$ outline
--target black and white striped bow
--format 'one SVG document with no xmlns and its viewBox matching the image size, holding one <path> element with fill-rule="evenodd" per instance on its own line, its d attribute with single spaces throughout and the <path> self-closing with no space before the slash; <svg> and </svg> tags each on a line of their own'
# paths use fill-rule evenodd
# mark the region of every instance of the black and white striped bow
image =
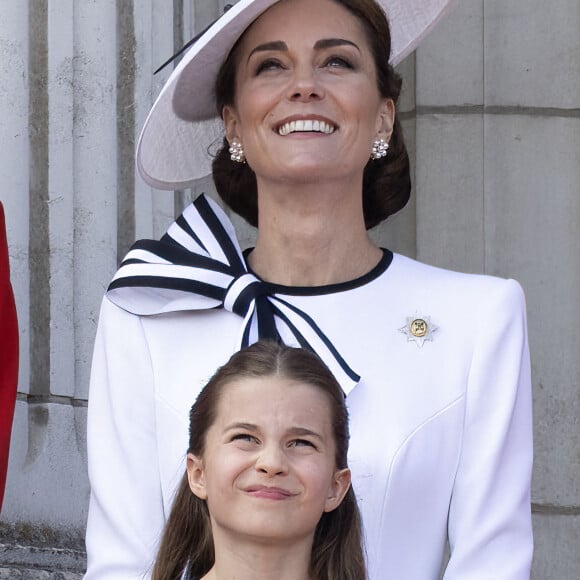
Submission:
<svg viewBox="0 0 580 580">
<path fill-rule="evenodd" d="M 353 371 L 310 316 L 273 293 L 266 284 L 248 271 L 231 222 L 216 202 L 201 194 L 170 227 L 160 241 L 144 240 L 136 242 L 126 256 L 108 288 L 107 297 L 118 306 L 134 314 L 148 315 L 179 311 L 217 308 L 221 307 L 240 316 L 244 319 L 237 347 L 242 348 L 260 339 L 271 339 L 282 341 L 279 329 L 286 327 L 299 345 L 317 354 L 332 371 L 347 395 L 361 378 Z"/>
</svg>

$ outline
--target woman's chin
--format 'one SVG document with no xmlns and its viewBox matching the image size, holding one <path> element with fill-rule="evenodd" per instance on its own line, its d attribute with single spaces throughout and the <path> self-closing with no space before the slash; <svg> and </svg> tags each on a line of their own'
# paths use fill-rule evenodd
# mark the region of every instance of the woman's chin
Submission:
<svg viewBox="0 0 580 580">
<path fill-rule="evenodd" d="M 342 180 L 347 178 L 348 172 L 343 164 L 337 163 L 336 159 L 319 158 L 304 155 L 306 156 L 297 156 L 278 161 L 275 167 L 271 167 L 269 171 L 259 172 L 255 172 L 259 177 L 261 175 L 266 178 L 258 181 L 264 181 L 295 182 L 304 184 L 309 183 L 318 183 L 326 181 L 331 182 L 338 179 Z"/>
</svg>

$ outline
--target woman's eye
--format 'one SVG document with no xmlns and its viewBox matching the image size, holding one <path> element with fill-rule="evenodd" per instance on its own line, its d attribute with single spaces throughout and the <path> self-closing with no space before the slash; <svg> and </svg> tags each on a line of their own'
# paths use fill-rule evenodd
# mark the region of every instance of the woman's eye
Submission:
<svg viewBox="0 0 580 580">
<path fill-rule="evenodd" d="M 326 60 L 325 66 L 331 67 L 342 68 L 346 68 L 350 69 L 354 68 L 353 64 L 347 58 L 340 56 L 333 56 Z"/>
<path fill-rule="evenodd" d="M 267 59 L 259 64 L 256 70 L 256 75 L 266 71 L 271 71 L 279 69 L 284 68 L 282 64 L 278 60 L 274 59 Z"/>
</svg>

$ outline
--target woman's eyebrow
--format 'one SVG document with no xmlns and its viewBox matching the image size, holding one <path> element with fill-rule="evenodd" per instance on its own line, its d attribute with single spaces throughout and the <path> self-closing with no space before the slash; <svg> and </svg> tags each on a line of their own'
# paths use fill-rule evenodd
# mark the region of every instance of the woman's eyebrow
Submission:
<svg viewBox="0 0 580 580">
<path fill-rule="evenodd" d="M 360 52 L 360 49 L 357 44 L 349 40 L 344 39 L 340 38 L 328 38 L 326 39 L 322 39 L 317 41 L 314 46 L 315 49 L 323 49 L 333 47 L 346 45 L 353 46 Z"/>
<path fill-rule="evenodd" d="M 318 50 L 328 48 L 347 45 L 355 47 L 360 53 L 360 49 L 357 44 L 349 40 L 338 38 L 327 38 L 318 40 L 314 45 L 314 49 Z M 255 52 L 272 51 L 279 51 L 288 52 L 288 45 L 283 41 L 272 41 L 257 46 L 249 53 L 248 60 Z"/>
<path fill-rule="evenodd" d="M 255 52 L 270 51 L 289 51 L 286 43 L 282 41 L 273 41 L 269 42 L 257 46 L 249 53 L 248 60 Z"/>
</svg>

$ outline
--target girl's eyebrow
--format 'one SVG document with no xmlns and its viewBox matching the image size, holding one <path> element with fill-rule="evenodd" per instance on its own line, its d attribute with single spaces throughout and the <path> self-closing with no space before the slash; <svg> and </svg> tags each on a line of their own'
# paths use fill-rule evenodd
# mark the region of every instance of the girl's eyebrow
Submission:
<svg viewBox="0 0 580 580">
<path fill-rule="evenodd" d="M 319 39 L 314 45 L 314 49 L 318 50 L 333 47 L 346 45 L 355 47 L 360 53 L 360 48 L 352 41 L 340 38 Z M 272 41 L 257 46 L 249 53 L 248 60 L 255 52 L 272 51 L 277 51 L 288 52 L 288 45 L 283 41 Z"/>
<path fill-rule="evenodd" d="M 324 441 L 324 437 L 315 431 L 313 431 L 310 429 L 302 427 L 294 427 L 289 430 L 289 434 L 293 436 L 310 436 L 315 438 L 321 441 Z"/>
<path fill-rule="evenodd" d="M 258 426 L 254 424 L 250 423 L 242 422 L 237 422 L 227 426 L 224 430 L 224 432 L 228 432 L 228 431 L 240 429 L 254 431 L 258 429 Z"/>
<path fill-rule="evenodd" d="M 288 429 L 288 434 L 294 436 L 311 436 L 323 442 L 324 437 L 315 431 L 304 427 L 295 426 Z M 257 425 L 251 423 L 241 422 L 237 422 L 227 426 L 224 430 L 224 433 L 234 430 L 240 430 L 256 431 L 259 429 Z"/>
</svg>

